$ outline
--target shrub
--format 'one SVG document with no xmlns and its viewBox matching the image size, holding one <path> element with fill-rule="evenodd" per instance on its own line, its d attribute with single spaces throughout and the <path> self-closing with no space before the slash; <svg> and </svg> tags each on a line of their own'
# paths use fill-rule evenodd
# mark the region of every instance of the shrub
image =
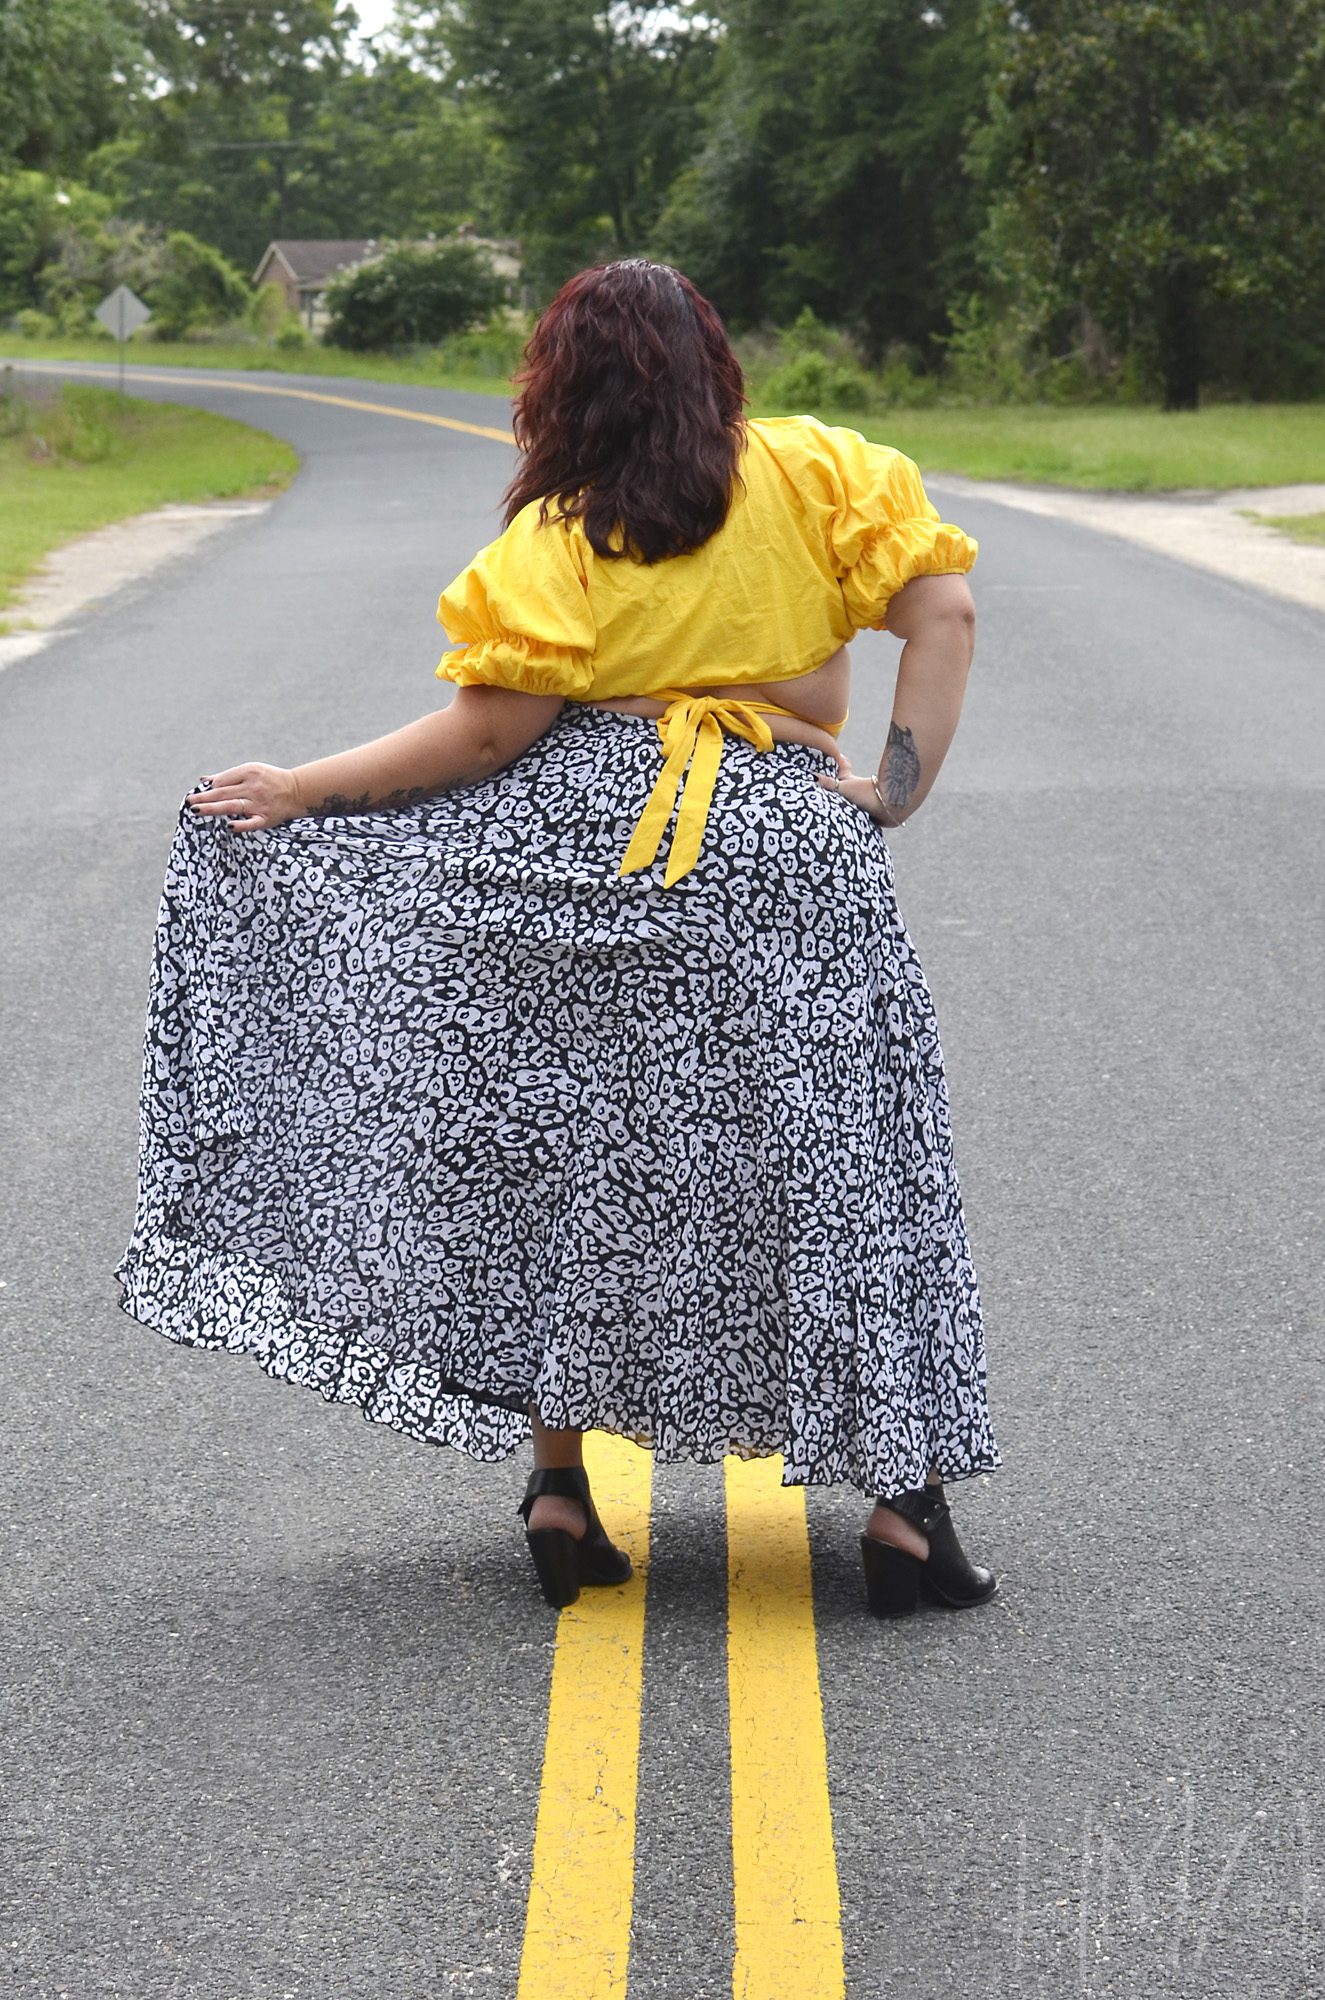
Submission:
<svg viewBox="0 0 1325 2000">
<path fill-rule="evenodd" d="M 1039 330 L 1014 311 L 994 312 L 985 298 L 977 294 L 951 304 L 948 310 L 952 333 L 938 341 L 946 350 L 945 382 L 949 390 L 959 401 L 987 404 L 1036 401 L 1040 387 L 1034 362 Z"/>
<path fill-rule="evenodd" d="M 249 303 L 250 289 L 238 271 L 218 251 L 184 231 L 163 232 L 160 228 L 106 214 L 89 196 L 79 204 L 72 200 L 56 211 L 62 216 L 46 244 L 46 260 L 31 281 L 40 303 L 62 335 L 92 332 L 91 315 L 103 297 L 122 282 L 141 295 L 153 314 L 148 333 L 158 339 L 179 339 L 243 313 Z"/>
<path fill-rule="evenodd" d="M 164 235 L 160 230 L 93 210 L 76 211 L 71 203 L 55 233 L 50 256 L 37 275 L 36 288 L 43 309 L 54 317 L 61 334 L 69 335 L 87 330 L 92 312 L 106 294 L 121 282 L 143 294 L 163 269 Z"/>
<path fill-rule="evenodd" d="M 924 370 L 914 349 L 898 341 L 886 350 L 876 374 L 878 399 L 881 406 L 910 408 L 934 405 L 940 399 L 941 386 L 937 376 Z"/>
<path fill-rule="evenodd" d="M 824 353 L 807 352 L 797 356 L 765 378 L 762 392 L 764 400 L 806 411 L 824 408 L 857 411 L 869 410 L 877 400 L 874 387 L 864 373 L 855 365 L 832 362 Z"/>
<path fill-rule="evenodd" d="M 169 233 L 158 253 L 158 274 L 145 284 L 143 297 L 152 311 L 156 337 L 165 340 L 180 340 L 196 330 L 241 316 L 250 302 L 250 288 L 238 270 L 216 249 L 182 230 Z"/>
<path fill-rule="evenodd" d="M 6 438 L 21 434 L 26 428 L 30 397 L 30 386 L 16 381 L 12 367 L 6 365 L 0 378 L 0 438 Z"/>
<path fill-rule="evenodd" d="M 70 298 L 61 303 L 56 314 L 57 333 L 64 338 L 77 338 L 87 336 L 95 322 L 90 304 L 82 298 Z"/>
<path fill-rule="evenodd" d="M 114 454 L 118 444 L 113 425 L 119 401 L 112 392 L 79 386 L 52 390 L 40 385 L 13 384 L 9 370 L 0 391 L 0 438 L 23 438 L 26 456 L 35 463 L 85 465 L 104 461 Z"/>
<path fill-rule="evenodd" d="M 765 339 L 757 343 L 758 353 L 751 352 L 751 369 L 761 400 L 807 412 L 825 408 L 863 411 L 872 408 L 877 400 L 876 387 L 862 368 L 851 340 L 820 322 L 811 308 L 805 307 L 791 327 L 776 333 L 771 344 Z M 775 364 L 770 372 L 765 372 L 771 359 Z"/>
<path fill-rule="evenodd" d="M 113 455 L 117 442 L 110 420 L 114 412 L 114 404 L 106 392 L 71 388 L 64 390 L 54 402 L 44 423 L 33 431 L 32 456 L 80 465 L 104 462 Z"/>
<path fill-rule="evenodd" d="M 485 325 L 451 337 L 438 347 L 436 357 L 440 368 L 445 371 L 467 372 L 499 379 L 508 379 L 522 361 L 531 328 L 531 315 L 506 312 L 497 314 Z"/>
<path fill-rule="evenodd" d="M 273 339 L 289 313 L 284 287 L 274 282 L 268 282 L 253 294 L 246 309 L 245 318 L 250 328 L 262 338 Z"/>
<path fill-rule="evenodd" d="M 397 245 L 380 257 L 340 275 L 328 288 L 326 300 L 330 316 L 325 338 L 329 345 L 360 351 L 401 346 L 436 344 L 489 316 L 506 298 L 506 285 L 477 246 L 459 242 L 426 247 Z"/>
<path fill-rule="evenodd" d="M 34 308 L 27 308 L 14 315 L 13 323 L 20 336 L 29 339 L 40 339 L 52 337 L 57 331 L 56 322 L 51 316 Z"/>
</svg>

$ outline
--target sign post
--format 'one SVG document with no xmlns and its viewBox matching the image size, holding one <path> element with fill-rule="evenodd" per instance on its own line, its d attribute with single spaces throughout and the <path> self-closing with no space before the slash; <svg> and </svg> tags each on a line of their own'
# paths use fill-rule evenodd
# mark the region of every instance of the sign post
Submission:
<svg viewBox="0 0 1325 2000">
<path fill-rule="evenodd" d="M 95 317 L 119 342 L 119 394 L 124 397 L 124 352 L 127 339 L 151 318 L 150 308 L 127 286 L 121 283 L 104 299 L 95 311 Z"/>
</svg>

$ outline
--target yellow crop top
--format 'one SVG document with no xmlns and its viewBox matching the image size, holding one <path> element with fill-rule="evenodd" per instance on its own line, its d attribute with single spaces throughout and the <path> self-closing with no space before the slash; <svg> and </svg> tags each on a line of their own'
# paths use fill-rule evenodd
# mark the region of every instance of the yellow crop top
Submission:
<svg viewBox="0 0 1325 2000">
<path fill-rule="evenodd" d="M 900 453 L 809 417 L 750 420 L 732 503 L 724 526 L 700 548 L 653 565 L 596 556 L 579 520 L 540 519 L 540 503 L 530 503 L 441 595 L 437 617 L 456 647 L 444 655 L 437 674 L 460 685 L 489 684 L 586 703 L 630 695 L 658 695 L 670 703 L 658 727 L 676 780 L 697 743 L 732 727 L 764 749 L 773 742 L 756 705 L 696 697 L 707 687 L 789 680 L 818 668 L 859 629 L 885 627 L 890 598 L 916 575 L 969 572 L 977 544 L 937 517 L 914 464 Z M 689 869 L 678 848 L 697 850 L 707 798 L 684 842 L 681 822 L 696 818 L 686 789 L 667 875 L 669 884 Z M 623 873 L 650 864 L 663 835 L 661 826 L 646 857 L 635 839 Z M 651 806 L 654 822 L 664 801 L 656 790 Z"/>
</svg>

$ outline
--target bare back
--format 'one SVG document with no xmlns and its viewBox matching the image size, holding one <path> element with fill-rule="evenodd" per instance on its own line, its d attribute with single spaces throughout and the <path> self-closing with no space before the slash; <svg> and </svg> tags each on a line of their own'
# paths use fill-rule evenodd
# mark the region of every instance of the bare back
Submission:
<svg viewBox="0 0 1325 2000">
<path fill-rule="evenodd" d="M 848 647 L 844 645 L 819 667 L 793 679 L 725 685 L 685 691 L 738 700 L 768 702 L 793 713 L 765 717 L 775 741 L 799 742 L 837 754 L 836 734 L 846 718 L 850 693 L 850 659 Z M 664 713 L 667 704 L 652 696 L 628 696 L 592 704 L 609 711 L 658 718 Z"/>
</svg>

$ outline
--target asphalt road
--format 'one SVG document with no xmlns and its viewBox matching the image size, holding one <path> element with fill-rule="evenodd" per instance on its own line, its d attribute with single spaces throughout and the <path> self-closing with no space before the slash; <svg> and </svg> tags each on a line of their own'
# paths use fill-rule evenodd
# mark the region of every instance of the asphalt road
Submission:
<svg viewBox="0 0 1325 2000">
<path fill-rule="evenodd" d="M 983 1280 L 1005 1471 L 957 1496 L 965 1540 L 1004 1577 L 987 1610 L 882 1627 L 864 1616 L 851 1493 L 810 1495 L 818 1632 L 851 2000 L 1063 2000 L 1080 1995 L 1291 2000 L 1325 1991 L 1321 1661 L 1322 1144 L 1325 618 L 1083 530 L 967 500 L 955 516 L 979 536 L 982 634 L 967 716 L 939 794 L 896 840 L 900 893 L 940 1005 L 970 1219 Z M 0 676 L 3 1010 L 5 1637 L 0 1992 L 77 2000 L 410 2000 L 515 1994 L 555 1624 L 532 1590 L 513 1510 L 525 1475 L 414 1447 L 230 1358 L 179 1351 L 119 1315 L 110 1276 L 131 1218 L 140 1019 L 160 872 L 180 794 L 203 771 L 246 756 L 293 762 L 390 727 L 436 700 L 434 595 L 490 533 L 510 454 L 496 442 L 346 410 L 138 380 L 134 392 L 186 397 L 286 435 L 306 458 L 292 492 Z M 702 2000 L 731 1992 L 721 1471 L 658 1472 L 649 1598 L 631 2000 Z M 862 642 L 848 744 L 863 760 L 887 726 L 890 641 Z M 355 383 L 346 393 L 490 423 L 501 405 L 477 397 Z"/>
</svg>

